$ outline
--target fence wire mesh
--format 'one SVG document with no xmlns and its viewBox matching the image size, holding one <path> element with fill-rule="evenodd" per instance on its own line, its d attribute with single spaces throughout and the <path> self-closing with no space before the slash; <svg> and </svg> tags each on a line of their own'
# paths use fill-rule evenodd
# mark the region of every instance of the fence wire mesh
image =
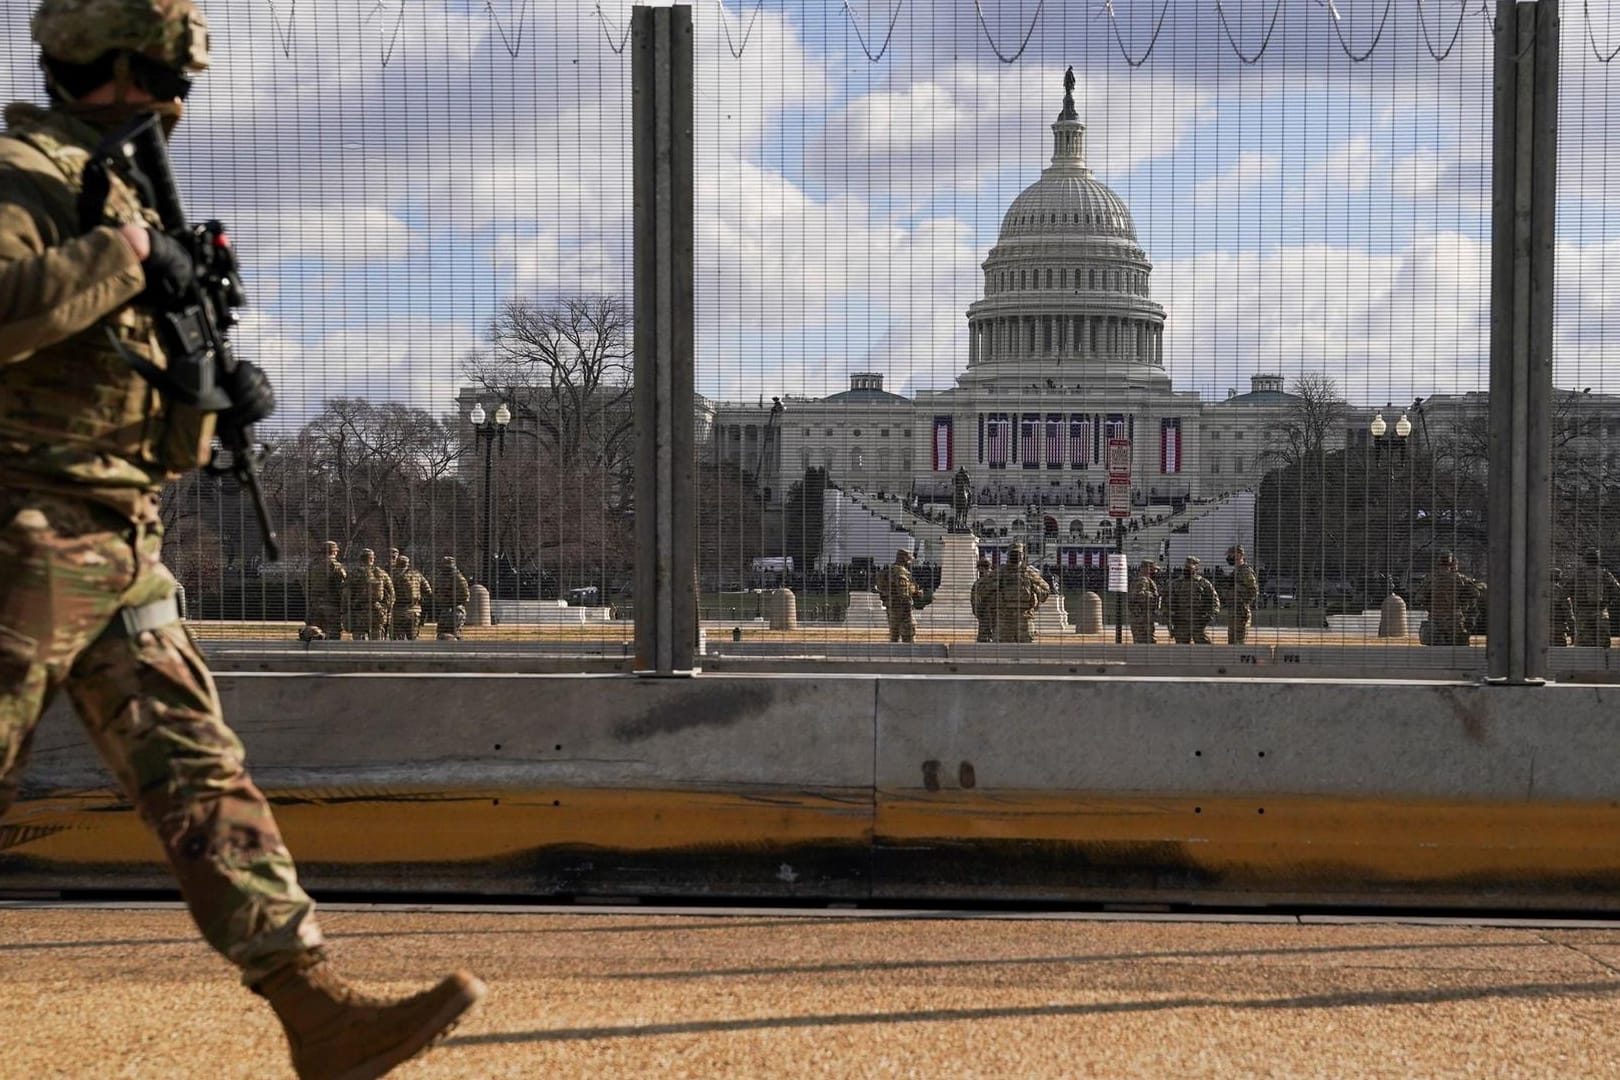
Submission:
<svg viewBox="0 0 1620 1080">
<path fill-rule="evenodd" d="M 808 653 L 839 658 L 1236 665 L 1326 657 L 1370 670 L 1482 670 L 1484 655 L 1421 647 L 1483 641 L 1486 565 L 1494 5 L 1476 0 L 1048 4 L 1041 0 L 756 2 L 696 4 L 698 592 L 709 654 Z M 212 9 L 214 63 L 190 102 L 174 148 L 188 206 L 232 226 L 251 300 L 235 339 L 275 379 L 281 408 L 263 429 L 265 488 L 286 555 L 271 563 L 233 484 L 192 473 L 165 491 L 166 554 L 203 636 L 285 640 L 317 620 L 377 638 L 403 634 L 419 597 L 427 626 L 455 628 L 463 576 L 468 638 L 532 643 L 563 654 L 621 653 L 635 613 L 633 527 L 630 15 L 628 0 L 414 4 L 388 0 L 301 4 L 268 0 Z M 1610 3 L 1564 3 L 1561 37 L 1553 492 L 1556 641 L 1608 645 L 1606 567 L 1620 561 L 1620 388 L 1607 361 L 1620 343 L 1620 219 L 1613 194 L 1620 15 Z M 43 98 L 20 4 L 5 11 L 4 78 L 16 99 Z M 1151 637 L 1236 648 L 1106 652 Z M 403 613 L 371 611 L 385 576 Z M 333 542 L 347 583 L 334 593 L 326 543 Z"/>
</svg>

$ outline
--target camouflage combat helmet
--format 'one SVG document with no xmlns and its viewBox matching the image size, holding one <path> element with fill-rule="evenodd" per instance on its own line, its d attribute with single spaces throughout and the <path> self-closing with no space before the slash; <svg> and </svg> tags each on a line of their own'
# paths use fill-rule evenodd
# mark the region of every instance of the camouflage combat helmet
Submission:
<svg viewBox="0 0 1620 1080">
<path fill-rule="evenodd" d="M 1456 561 L 1453 553 L 1449 550 L 1443 550 L 1439 552 L 1436 561 L 1438 565 L 1445 566 L 1454 566 Z"/>
<path fill-rule="evenodd" d="M 1021 542 L 1014 542 L 1008 547 L 1006 558 L 1008 562 L 1014 564 L 1023 562 L 1026 554 L 1026 550 L 1025 545 Z"/>
<path fill-rule="evenodd" d="M 109 52 L 127 51 L 153 59 L 179 71 L 200 72 L 209 66 L 209 36 L 207 20 L 192 0 L 42 0 L 31 21 L 32 36 L 45 56 L 74 65 L 88 65 Z"/>
<path fill-rule="evenodd" d="M 1233 545 L 1227 549 L 1226 556 L 1229 559 L 1240 557 L 1245 557 L 1246 553 L 1244 547 L 1240 544 Z"/>
<path fill-rule="evenodd" d="M 899 564 L 909 564 L 912 560 L 912 553 L 906 549 L 899 549 L 896 554 L 895 562 Z"/>
<path fill-rule="evenodd" d="M 326 551 L 330 554 L 335 556 L 341 547 L 336 540 L 327 540 L 324 545 Z"/>
<path fill-rule="evenodd" d="M 408 556 L 402 555 L 398 555 L 398 569 L 401 571 L 405 571 L 409 569 L 410 565 L 410 560 Z"/>
</svg>

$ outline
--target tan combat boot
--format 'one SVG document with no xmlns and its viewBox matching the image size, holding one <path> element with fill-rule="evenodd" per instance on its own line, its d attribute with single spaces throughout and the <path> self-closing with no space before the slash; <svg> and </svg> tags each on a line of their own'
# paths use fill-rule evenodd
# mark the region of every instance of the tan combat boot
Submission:
<svg viewBox="0 0 1620 1080">
<path fill-rule="evenodd" d="M 456 971 L 428 990 L 397 1002 L 372 998 L 353 990 L 318 952 L 305 961 L 281 967 L 256 985 L 254 991 L 267 999 L 283 1024 L 290 1046 L 294 1068 L 301 1080 L 370 1080 L 382 1076 L 448 1032 L 485 993 L 484 983 L 466 971 Z"/>
</svg>

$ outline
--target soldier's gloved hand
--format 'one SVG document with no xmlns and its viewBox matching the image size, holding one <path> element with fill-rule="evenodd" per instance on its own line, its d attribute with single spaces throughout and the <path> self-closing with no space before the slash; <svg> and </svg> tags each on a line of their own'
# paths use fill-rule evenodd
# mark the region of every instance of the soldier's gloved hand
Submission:
<svg viewBox="0 0 1620 1080">
<path fill-rule="evenodd" d="M 150 248 L 141 265 L 145 279 L 145 289 L 135 297 L 135 303 L 160 311 L 168 311 L 183 306 L 188 298 L 191 285 L 195 277 L 195 266 L 190 252 L 180 243 L 166 234 L 156 230 L 148 230 Z"/>
<path fill-rule="evenodd" d="M 239 361 L 234 369 L 226 378 L 224 388 L 234 404 L 220 415 L 223 422 L 233 426 L 245 428 L 270 416 L 275 409 L 275 396 L 271 382 L 259 366 L 247 361 Z"/>
</svg>

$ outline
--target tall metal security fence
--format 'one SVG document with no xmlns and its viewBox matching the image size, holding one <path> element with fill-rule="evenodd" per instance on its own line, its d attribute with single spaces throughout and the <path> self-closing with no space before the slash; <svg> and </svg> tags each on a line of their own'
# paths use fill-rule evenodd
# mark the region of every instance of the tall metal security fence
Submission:
<svg viewBox="0 0 1620 1080">
<path fill-rule="evenodd" d="M 1551 365 L 1544 551 L 1531 566 L 1491 508 L 1492 470 L 1539 433 L 1493 419 L 1492 336 L 1514 294 L 1492 290 L 1493 193 L 1501 197 L 1498 54 L 1506 8 L 1479 0 L 1052 4 L 1039 0 L 744 2 L 692 5 L 695 292 L 692 492 L 697 629 L 706 666 L 863 662 L 1244 673 L 1269 664 L 1406 675 L 1486 674 L 1490 622 L 1531 593 L 1489 587 L 1510 561 L 1538 579 L 1554 675 L 1605 674 L 1620 558 L 1615 509 L 1620 387 L 1603 363 L 1620 344 L 1620 219 L 1613 194 L 1620 9 L 1566 0 L 1550 27 L 1555 174 L 1554 227 L 1533 219 L 1553 266 L 1539 293 L 1552 325 L 1539 361 Z M 189 207 L 232 226 L 250 297 L 236 341 L 275 378 L 282 407 L 263 431 L 265 488 L 285 555 L 271 563 L 231 482 L 189 475 L 166 491 L 167 557 L 202 636 L 288 642 L 315 620 L 376 639 L 377 592 L 421 592 L 390 548 L 425 574 L 422 638 L 448 624 L 469 643 L 572 658 L 628 655 L 638 604 L 636 424 L 632 12 L 628 1 L 422 5 L 380 0 L 298 5 L 260 1 L 212 7 L 215 64 L 194 95 L 173 147 Z M 24 10 L 6 11 L 5 77 L 14 98 L 41 99 Z"/>
</svg>

